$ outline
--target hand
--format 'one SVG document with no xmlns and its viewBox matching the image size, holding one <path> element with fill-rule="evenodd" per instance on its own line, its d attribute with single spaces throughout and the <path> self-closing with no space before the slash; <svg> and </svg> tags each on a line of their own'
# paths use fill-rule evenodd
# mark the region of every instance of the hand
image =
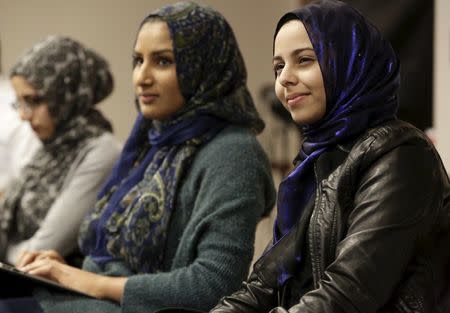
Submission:
<svg viewBox="0 0 450 313">
<path fill-rule="evenodd" d="M 49 258 L 35 258 L 34 261 L 20 268 L 22 270 L 31 274 L 46 278 L 59 283 L 70 288 L 86 293 L 100 299 L 101 295 L 93 289 L 93 282 L 97 279 L 99 275 L 84 271 L 74 267 L 62 263 L 55 259 Z"/>
<path fill-rule="evenodd" d="M 41 250 L 37 251 L 24 251 L 19 258 L 19 259 L 16 264 L 15 264 L 17 268 L 21 269 L 25 266 L 37 260 L 45 259 L 49 259 L 57 261 L 64 264 L 66 263 L 62 256 L 56 251 L 54 250 Z"/>
<path fill-rule="evenodd" d="M 76 268 L 60 262 L 58 260 L 49 258 L 36 259 L 35 261 L 21 268 L 25 272 L 52 280 L 65 286 L 87 294 L 100 299 L 109 299 L 117 302 L 121 301 L 127 278 L 125 277 L 109 277 L 96 274 Z"/>
</svg>

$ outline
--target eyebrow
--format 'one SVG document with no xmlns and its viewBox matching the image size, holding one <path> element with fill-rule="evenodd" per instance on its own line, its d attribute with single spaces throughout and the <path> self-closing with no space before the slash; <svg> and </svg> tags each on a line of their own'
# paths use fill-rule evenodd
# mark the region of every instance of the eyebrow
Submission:
<svg viewBox="0 0 450 313">
<path fill-rule="evenodd" d="M 290 53 L 290 55 L 296 55 L 304 51 L 313 51 L 314 53 L 314 49 L 310 47 L 306 47 L 304 48 L 300 48 L 295 50 Z M 275 55 L 273 58 L 273 61 L 277 61 L 282 60 L 282 57 L 280 56 Z"/>
<path fill-rule="evenodd" d="M 161 49 L 159 50 L 158 50 L 151 52 L 151 55 L 158 55 L 166 53 L 173 53 L 175 52 L 171 49 Z M 142 53 L 136 51 L 136 50 L 132 53 L 135 55 L 142 55 Z"/>
<path fill-rule="evenodd" d="M 28 93 L 21 95 L 17 95 L 17 98 L 21 98 L 27 101 L 36 99 L 40 98 L 44 98 L 43 97 L 36 93 Z"/>
</svg>

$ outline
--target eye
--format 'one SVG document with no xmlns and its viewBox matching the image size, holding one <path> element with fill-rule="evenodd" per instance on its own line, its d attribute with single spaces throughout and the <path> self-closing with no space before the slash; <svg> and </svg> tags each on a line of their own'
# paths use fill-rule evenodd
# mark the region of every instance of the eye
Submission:
<svg viewBox="0 0 450 313">
<path fill-rule="evenodd" d="M 308 56 L 300 56 L 298 59 L 298 63 L 302 65 L 305 65 L 310 63 L 311 62 L 312 62 L 316 60 L 312 57 Z"/>
<path fill-rule="evenodd" d="M 275 64 L 274 64 L 273 68 L 275 76 L 277 77 L 281 74 L 281 70 L 282 71 L 284 67 L 284 63 L 280 62 L 279 62 Z"/>
<path fill-rule="evenodd" d="M 133 54 L 132 58 L 132 62 L 133 68 L 134 68 L 139 65 L 139 66 L 142 65 L 143 62 L 143 58 L 139 55 L 135 54 Z"/>
<path fill-rule="evenodd" d="M 174 64 L 174 62 L 172 58 L 167 57 L 163 56 L 159 56 L 156 61 L 157 64 L 161 66 L 166 66 Z"/>
<path fill-rule="evenodd" d="M 23 101 L 30 107 L 36 107 L 40 105 L 40 104 L 44 102 L 44 98 L 38 95 L 27 95 L 23 96 Z"/>
</svg>

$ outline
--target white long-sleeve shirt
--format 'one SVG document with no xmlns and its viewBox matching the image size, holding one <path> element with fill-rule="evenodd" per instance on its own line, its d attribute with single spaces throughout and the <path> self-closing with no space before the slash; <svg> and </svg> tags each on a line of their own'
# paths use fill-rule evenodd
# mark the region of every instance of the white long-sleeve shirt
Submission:
<svg viewBox="0 0 450 313">
<path fill-rule="evenodd" d="M 11 103 L 15 98 L 14 92 L 7 77 L 0 76 L 0 192 L 3 192 L 11 181 L 13 179 L 19 176 L 21 170 L 31 158 L 41 143 L 32 130 L 28 122 L 22 121 L 19 117 L 18 113 L 11 107 Z"/>
</svg>

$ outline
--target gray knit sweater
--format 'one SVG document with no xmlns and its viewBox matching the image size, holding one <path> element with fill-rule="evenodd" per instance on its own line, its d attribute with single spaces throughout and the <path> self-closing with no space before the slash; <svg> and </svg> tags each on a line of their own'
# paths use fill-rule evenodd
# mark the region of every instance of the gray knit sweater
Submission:
<svg viewBox="0 0 450 313">
<path fill-rule="evenodd" d="M 121 304 L 105 301 L 84 298 L 46 290 L 37 290 L 35 294 L 45 312 L 71 313 L 102 312 L 113 313 L 118 312 L 129 313 L 152 312 L 160 308 L 171 306 L 186 307 L 207 310 L 213 307 L 220 297 L 227 295 L 238 289 L 241 283 L 246 277 L 252 257 L 256 224 L 264 213 L 268 213 L 274 205 L 275 195 L 269 163 L 261 147 L 254 136 L 242 128 L 231 126 L 224 130 L 197 152 L 188 174 L 181 183 L 177 198 L 176 208 L 172 214 L 164 262 L 164 271 L 157 273 L 134 275 L 124 263 L 109 263 L 103 269 L 99 267 L 90 259 L 86 258 L 83 266 L 86 270 L 106 275 L 119 276 L 129 276 Z"/>
</svg>

